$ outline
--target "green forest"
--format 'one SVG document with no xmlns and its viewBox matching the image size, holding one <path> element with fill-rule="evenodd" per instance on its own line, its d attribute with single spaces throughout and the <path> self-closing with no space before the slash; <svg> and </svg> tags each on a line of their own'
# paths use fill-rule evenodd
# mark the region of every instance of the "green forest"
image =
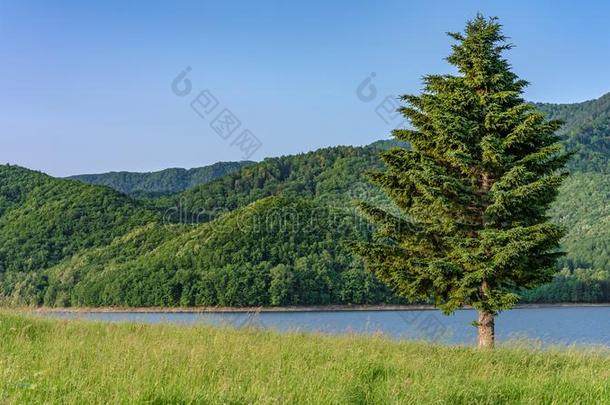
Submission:
<svg viewBox="0 0 610 405">
<path fill-rule="evenodd" d="M 0 165 L 0 300 L 13 305 L 83 306 L 267 306 L 286 305 L 406 303 L 366 271 L 361 261 L 352 254 L 348 246 L 352 241 L 368 241 L 374 230 L 359 214 L 354 203 L 355 199 L 394 209 L 384 195 L 365 180 L 367 171 L 381 166 L 379 151 L 397 146 L 409 147 L 396 141 L 380 141 L 364 147 L 336 146 L 301 154 L 266 159 L 260 162 L 222 163 L 193 170 L 175 169 L 152 173 L 118 172 L 61 179 L 16 166 Z M 535 104 L 551 118 L 559 118 L 566 123 L 559 133 L 568 149 L 575 151 L 570 171 L 551 210 L 552 219 L 568 231 L 561 244 L 565 255 L 560 259 L 554 281 L 533 290 L 519 291 L 522 302 L 610 302 L 610 93 L 600 99 L 578 104 Z"/>
<path fill-rule="evenodd" d="M 87 184 L 107 186 L 122 193 L 135 197 L 156 197 L 181 192 L 195 186 L 212 181 L 228 173 L 236 171 L 255 162 L 244 161 L 242 162 L 220 162 L 207 166 L 189 169 L 177 168 L 171 168 L 155 172 L 144 173 L 124 172 L 113 172 L 98 174 L 88 174 L 72 176 L 68 179 L 78 180 Z"/>
</svg>

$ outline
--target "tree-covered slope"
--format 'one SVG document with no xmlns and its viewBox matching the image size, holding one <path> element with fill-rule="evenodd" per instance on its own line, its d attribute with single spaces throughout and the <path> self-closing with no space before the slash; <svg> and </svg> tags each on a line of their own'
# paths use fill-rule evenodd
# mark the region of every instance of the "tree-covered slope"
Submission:
<svg viewBox="0 0 610 405">
<path fill-rule="evenodd" d="M 268 197 L 232 212 L 212 222 L 194 227 L 179 226 L 149 226 L 117 240 L 107 247 L 93 250 L 60 264 L 47 272 L 49 289 L 42 299 L 46 305 L 84 305 L 88 306 L 111 305 L 144 306 L 205 305 L 238 306 L 388 302 L 395 299 L 389 291 L 374 280 L 348 252 L 344 241 L 369 238 L 369 231 L 351 211 L 325 206 L 309 198 Z M 149 246 L 142 250 L 144 242 Z"/>
<path fill-rule="evenodd" d="M 536 104 L 538 108 L 547 113 L 548 118 L 564 120 L 565 124 L 557 133 L 564 137 L 564 143 L 571 149 L 578 149 L 578 152 L 571 161 L 570 166 L 573 170 L 592 171 L 601 172 L 610 174 L 610 92 L 600 98 L 580 103 L 570 104 Z"/>
<path fill-rule="evenodd" d="M 561 189 L 559 197 L 553 206 L 551 213 L 555 220 L 566 227 L 567 233 L 562 242 L 563 248 L 567 255 L 560 260 L 560 266 L 573 269 L 580 268 L 589 268 L 610 270 L 610 174 L 587 172 L 576 172 L 566 179 Z"/>
<path fill-rule="evenodd" d="M 192 169 L 172 168 L 159 171 L 146 173 L 130 172 L 113 172 L 98 174 L 89 174 L 79 175 L 68 177 L 87 184 L 107 186 L 128 195 L 149 197 L 170 194 L 180 192 L 198 185 L 206 183 L 254 163 L 247 161 L 241 162 L 220 162 L 207 166 Z"/>
<path fill-rule="evenodd" d="M 563 240 L 563 248 L 568 254 L 560 261 L 560 265 L 574 270 L 580 267 L 610 271 L 610 93 L 597 99 L 575 104 L 537 104 L 537 107 L 546 112 L 549 118 L 563 120 L 565 124 L 558 132 L 563 138 L 566 147 L 577 152 L 569 164 L 572 174 L 564 183 L 559 196 L 552 209 L 552 214 L 556 221 L 566 226 L 567 234 Z"/>
<path fill-rule="evenodd" d="M 119 193 L 107 188 L 86 185 L 75 181 L 56 179 L 41 173 L 14 166 L 2 165 L 0 169 L 0 273 L 36 271 L 51 266 L 83 249 L 106 244 L 134 227 L 158 220 L 158 215 L 141 204 Z"/>
<path fill-rule="evenodd" d="M 380 164 L 378 154 L 380 150 L 396 144 L 392 141 L 383 141 L 364 147 L 339 146 L 320 149 L 307 153 L 266 159 L 259 163 L 247 167 L 206 184 L 198 186 L 176 195 L 156 200 L 161 208 L 174 207 L 185 214 L 187 222 L 204 222 L 268 196 L 278 195 L 316 198 L 329 204 L 343 206 L 350 205 L 354 198 L 365 194 L 371 197 L 382 198 L 364 179 L 364 173 Z"/>
<path fill-rule="evenodd" d="M 91 301 L 106 302 L 109 298 L 105 295 L 94 295 L 102 289 L 98 286 L 94 293 L 90 291 L 90 280 L 103 279 L 105 274 L 114 272 L 122 265 L 152 251 L 162 244 L 188 230 L 186 227 L 165 225 L 155 222 L 138 227 L 124 235 L 116 238 L 108 245 L 83 250 L 71 257 L 45 271 L 32 274 L 19 274 L 13 277 L 14 288 L 5 294 L 8 302 L 33 305 L 44 303 L 48 305 L 65 306 L 69 305 L 73 302 L 74 298 L 83 296 L 92 297 Z"/>
</svg>

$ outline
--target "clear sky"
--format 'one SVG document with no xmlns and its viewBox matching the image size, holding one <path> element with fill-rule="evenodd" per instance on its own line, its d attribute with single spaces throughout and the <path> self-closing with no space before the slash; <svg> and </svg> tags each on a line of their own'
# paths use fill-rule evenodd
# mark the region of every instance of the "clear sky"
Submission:
<svg viewBox="0 0 610 405">
<path fill-rule="evenodd" d="M 478 13 L 499 17 L 516 48 L 507 55 L 519 75 L 532 83 L 525 96 L 531 101 L 576 102 L 599 97 L 610 90 L 610 1 L 330 1 L 226 1 L 158 2 L 150 1 L 56 2 L 2 0 L 0 8 L 0 162 L 17 164 L 59 176 L 115 170 L 148 171 L 171 167 L 198 167 L 222 160 L 241 160 L 251 152 L 251 159 L 308 151 L 324 146 L 343 144 L 361 145 L 387 136 L 394 123 L 384 112 L 384 97 L 420 91 L 423 74 L 452 72 L 444 60 L 452 44 L 445 32 L 462 30 L 466 20 Z M 172 81 L 188 65 L 191 93 L 180 97 L 172 91 Z M 224 109 L 230 110 L 241 126 L 229 125 L 216 132 L 210 125 L 217 115 L 225 114 Z M 259 149 L 244 147 L 241 132 L 246 129 L 262 143 Z M 374 72 L 371 87 L 361 83 Z M 200 115 L 190 107 L 194 99 Z M 177 91 L 186 89 L 181 81 Z"/>
</svg>

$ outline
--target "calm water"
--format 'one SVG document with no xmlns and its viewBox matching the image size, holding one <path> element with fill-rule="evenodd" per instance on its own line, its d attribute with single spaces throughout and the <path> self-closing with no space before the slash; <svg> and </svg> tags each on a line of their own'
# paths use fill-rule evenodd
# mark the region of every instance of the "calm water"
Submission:
<svg viewBox="0 0 610 405">
<path fill-rule="evenodd" d="M 310 331 L 334 334 L 357 333 L 365 334 L 382 333 L 397 339 L 421 339 L 452 344 L 475 344 L 476 329 L 470 325 L 476 320 L 476 313 L 471 310 L 461 310 L 450 316 L 445 316 L 436 311 L 376 311 L 298 312 L 230 313 L 104 313 L 100 312 L 78 313 L 61 312 L 49 313 L 50 317 L 72 318 L 124 322 L 169 323 L 190 325 L 195 324 L 230 325 L 240 327 L 255 327 L 268 328 L 280 331 Z M 564 307 L 556 308 L 516 309 L 500 314 L 496 322 L 497 338 L 501 341 L 520 339 L 537 340 L 544 344 L 597 344 L 610 346 L 610 307 Z"/>
</svg>

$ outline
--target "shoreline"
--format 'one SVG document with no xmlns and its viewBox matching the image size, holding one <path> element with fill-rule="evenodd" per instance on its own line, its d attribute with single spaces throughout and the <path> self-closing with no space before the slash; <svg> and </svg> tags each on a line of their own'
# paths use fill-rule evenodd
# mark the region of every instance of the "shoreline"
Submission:
<svg viewBox="0 0 610 405">
<path fill-rule="evenodd" d="M 439 309 L 431 305 L 391 305 L 339 305 L 305 306 L 263 307 L 60 307 L 49 307 L 23 308 L 39 313 L 55 313 L 59 312 L 68 313 L 260 313 L 264 312 L 273 313 L 324 312 L 393 311 L 419 311 L 426 310 L 430 311 Z M 556 303 L 552 304 L 523 304 L 517 305 L 512 309 L 568 308 L 591 307 L 610 307 L 610 303 Z M 472 307 L 466 307 L 461 310 L 470 310 Z"/>
</svg>

